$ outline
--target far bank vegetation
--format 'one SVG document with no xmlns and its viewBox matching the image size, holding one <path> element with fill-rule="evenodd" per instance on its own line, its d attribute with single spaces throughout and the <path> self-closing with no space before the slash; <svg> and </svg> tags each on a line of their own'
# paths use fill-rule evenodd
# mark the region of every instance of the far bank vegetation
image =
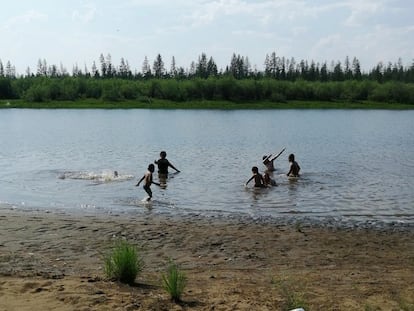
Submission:
<svg viewBox="0 0 414 311">
<path fill-rule="evenodd" d="M 25 75 L 18 75 L 10 62 L 5 65 L 0 61 L 0 99 L 23 100 L 27 102 L 74 101 L 89 99 L 112 102 L 131 100 L 151 103 L 151 99 L 166 100 L 180 103 L 191 101 L 230 101 L 234 102 L 261 101 L 280 103 L 291 101 L 343 101 L 348 102 L 371 101 L 386 103 L 414 104 L 414 63 L 410 66 L 403 66 L 401 58 L 395 63 L 379 64 L 367 72 L 362 72 L 359 61 L 355 58 L 351 60 L 347 57 L 344 62 L 318 63 L 279 57 L 274 52 L 265 56 L 263 72 L 252 68 L 247 57 L 233 54 L 230 64 L 224 69 L 218 69 L 214 59 L 203 53 L 198 57 L 198 61 L 191 63 L 190 68 L 176 67 L 174 56 L 168 71 L 159 53 L 151 64 L 145 56 L 141 71 L 132 71 L 127 61 L 122 58 L 118 66 L 114 65 L 109 54 L 105 57 L 101 54 L 98 65 L 94 62 L 89 70 L 86 66 L 82 69 L 75 65 L 70 73 L 62 66 L 48 65 L 46 60 L 39 60 L 35 74 L 28 67 Z"/>
</svg>

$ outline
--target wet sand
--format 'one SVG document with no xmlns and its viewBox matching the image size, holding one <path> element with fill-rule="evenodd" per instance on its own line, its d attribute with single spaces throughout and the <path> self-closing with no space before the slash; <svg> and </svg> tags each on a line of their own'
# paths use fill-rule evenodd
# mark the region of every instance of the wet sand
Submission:
<svg viewBox="0 0 414 311">
<path fill-rule="evenodd" d="M 212 218 L 197 216 L 173 217 L 157 215 L 116 216 L 104 215 L 86 216 L 6 209 L 0 209 L 0 310 L 213 310 L 284 310 L 295 303 L 304 306 L 306 310 L 414 310 L 414 231 L 412 227 L 399 230 L 388 228 L 334 228 L 321 225 L 297 224 L 282 224 L 244 219 Z M 133 287 L 106 280 L 103 271 L 103 257 L 118 238 L 126 239 L 139 247 L 146 265 Z M 172 303 L 161 285 L 161 274 L 165 271 L 169 258 L 174 259 L 189 278 L 181 304 Z"/>
</svg>

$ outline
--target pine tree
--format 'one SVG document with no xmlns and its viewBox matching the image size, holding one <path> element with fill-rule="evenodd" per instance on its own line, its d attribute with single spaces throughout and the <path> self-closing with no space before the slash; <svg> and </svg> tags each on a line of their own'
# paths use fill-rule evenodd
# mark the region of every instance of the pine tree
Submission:
<svg viewBox="0 0 414 311">
<path fill-rule="evenodd" d="M 334 67 L 333 74 L 333 81 L 343 81 L 344 79 L 344 75 L 341 63 L 339 60 Z"/>
<path fill-rule="evenodd" d="M 205 53 L 202 53 L 200 57 L 199 55 L 198 62 L 196 65 L 196 76 L 204 79 L 208 78 L 208 70 L 207 65 L 208 65 L 207 61 L 207 57 Z"/>
<path fill-rule="evenodd" d="M 297 75 L 296 74 L 296 62 L 294 58 L 292 57 L 288 63 L 287 79 L 291 81 L 293 81 L 295 80 Z"/>
<path fill-rule="evenodd" d="M 174 78 L 177 77 L 178 71 L 177 71 L 175 58 L 176 57 L 172 56 L 171 65 L 170 72 L 170 76 Z"/>
<path fill-rule="evenodd" d="M 56 65 L 53 65 L 49 67 L 48 71 L 48 75 L 51 77 L 58 77 L 59 73 L 58 75 L 58 70 Z"/>
<path fill-rule="evenodd" d="M 344 63 L 345 68 L 344 69 L 344 76 L 345 80 L 351 80 L 352 78 L 352 73 L 350 61 L 348 56 L 346 56 Z"/>
<path fill-rule="evenodd" d="M 153 64 L 153 66 L 154 76 L 157 78 L 162 78 L 164 75 L 165 71 L 164 67 L 164 63 L 160 54 L 158 54 Z"/>
<path fill-rule="evenodd" d="M 122 57 L 120 61 L 120 64 L 118 70 L 120 77 L 125 78 L 127 78 L 129 75 L 129 68 L 128 61 L 127 63 L 123 57 Z"/>
<path fill-rule="evenodd" d="M 215 62 L 211 56 L 207 64 L 207 68 L 208 76 L 217 76 L 218 72 L 217 66 Z"/>
<path fill-rule="evenodd" d="M 312 59 L 311 64 L 311 65 L 309 69 L 307 80 L 312 81 L 316 81 L 317 79 L 317 74 L 316 65 L 314 61 Z"/>
<path fill-rule="evenodd" d="M 67 76 L 69 75 L 66 68 L 64 67 L 62 63 L 60 63 L 60 72 L 58 72 L 58 75 L 62 76 L 65 77 L 63 76 Z"/>
<path fill-rule="evenodd" d="M 99 76 L 99 72 L 96 65 L 95 61 L 93 61 L 91 69 L 91 75 L 95 78 L 99 78 L 100 74 Z"/>
<path fill-rule="evenodd" d="M 193 60 L 190 65 L 190 68 L 188 72 L 188 77 L 192 78 L 193 77 L 196 75 L 196 64 Z"/>
<path fill-rule="evenodd" d="M 142 67 L 142 74 L 146 79 L 151 78 L 152 75 L 151 70 L 147 56 L 145 56 Z"/>
<path fill-rule="evenodd" d="M 101 76 L 104 78 L 108 77 L 107 76 L 107 64 L 105 60 L 104 56 L 101 52 L 99 60 L 101 65 Z"/>
<path fill-rule="evenodd" d="M 6 66 L 5 73 L 5 77 L 8 78 L 15 78 L 16 76 L 16 71 L 14 65 L 13 67 L 10 61 L 7 61 Z"/>
<path fill-rule="evenodd" d="M 249 76 L 251 72 L 251 65 L 249 60 L 247 56 L 245 58 L 244 56 L 243 66 L 243 70 L 244 76 L 243 74 L 244 78 L 245 78 Z"/>
<path fill-rule="evenodd" d="M 361 80 L 362 76 L 359 60 L 355 57 L 354 56 L 352 63 L 352 74 L 354 79 L 357 80 Z"/>
<path fill-rule="evenodd" d="M 116 71 L 113 65 L 112 64 L 111 55 L 108 53 L 105 60 L 106 64 L 106 76 L 108 77 L 112 77 L 116 75 Z"/>
<path fill-rule="evenodd" d="M 323 82 L 327 82 L 329 77 L 328 73 L 327 64 L 328 63 L 324 62 L 321 67 L 320 72 L 320 81 Z"/>
<path fill-rule="evenodd" d="M 39 76 L 45 76 L 46 74 L 46 69 L 44 68 L 44 64 L 41 59 L 39 59 L 37 65 L 37 71 L 36 75 Z"/>
<path fill-rule="evenodd" d="M 27 67 L 26 70 L 26 77 L 31 77 L 32 76 L 30 67 Z"/>
</svg>

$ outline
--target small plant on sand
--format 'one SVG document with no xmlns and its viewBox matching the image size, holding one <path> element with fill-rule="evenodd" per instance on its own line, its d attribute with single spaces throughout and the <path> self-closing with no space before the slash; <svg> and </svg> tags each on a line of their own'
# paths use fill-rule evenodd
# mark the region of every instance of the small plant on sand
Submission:
<svg viewBox="0 0 414 311">
<path fill-rule="evenodd" d="M 400 298 L 398 302 L 400 310 L 407 311 L 414 311 L 414 303 L 410 303 L 407 301 L 401 298 Z"/>
<path fill-rule="evenodd" d="M 286 280 L 282 279 L 275 279 L 273 278 L 271 282 L 273 284 L 278 286 L 281 292 L 283 301 L 282 304 L 282 308 L 281 310 L 285 311 L 291 310 L 297 308 L 303 308 L 308 311 L 308 307 L 306 302 L 304 298 L 304 294 L 299 292 L 294 291 L 292 284 Z"/>
<path fill-rule="evenodd" d="M 133 284 L 138 274 L 142 271 L 143 267 L 143 261 L 138 252 L 137 248 L 133 245 L 128 242 L 123 240 L 120 240 L 116 242 L 115 246 L 105 259 L 105 273 L 108 278 L 117 280 L 123 283 Z"/>
<path fill-rule="evenodd" d="M 187 279 L 184 273 L 180 271 L 176 263 L 171 260 L 170 261 L 167 269 L 167 273 L 162 275 L 163 287 L 169 294 L 172 300 L 176 302 L 181 302 L 181 297 L 184 291 L 186 284 Z"/>
<path fill-rule="evenodd" d="M 380 311 L 381 309 L 379 307 L 370 305 L 371 304 L 366 304 L 368 305 L 365 305 L 364 311 Z"/>
</svg>

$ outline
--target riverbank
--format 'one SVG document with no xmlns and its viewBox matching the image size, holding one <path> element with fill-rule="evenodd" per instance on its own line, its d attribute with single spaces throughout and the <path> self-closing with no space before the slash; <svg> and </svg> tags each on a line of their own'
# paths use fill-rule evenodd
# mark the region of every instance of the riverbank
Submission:
<svg viewBox="0 0 414 311">
<path fill-rule="evenodd" d="M 410 110 L 414 109 L 414 105 L 394 103 L 390 103 L 366 101 L 353 102 L 339 101 L 291 101 L 281 102 L 259 101 L 251 101 L 238 102 L 217 100 L 213 101 L 204 100 L 202 101 L 187 101 L 179 102 L 156 99 L 145 98 L 138 100 L 127 100 L 111 102 L 101 100 L 87 99 L 72 101 L 29 102 L 21 100 L 0 100 L 0 108 L 7 109 L 15 108 L 28 109 L 211 109 L 226 110 L 249 109 L 375 109 L 398 110 Z"/>
<path fill-rule="evenodd" d="M 126 217 L 105 215 L 83 216 L 2 209 L 0 215 L 0 310 L 252 310 L 283 310 L 283 306 L 303 305 L 308 310 L 414 310 L 414 231 L 411 227 L 404 230 L 355 228 L 329 228 L 322 225 L 293 225 L 254 221 L 247 219 L 204 218 L 195 216 L 177 217 L 150 214 Z M 103 270 L 103 257 L 116 239 L 126 239 L 140 247 L 145 263 L 144 272 L 138 276 L 135 286 L 127 286 L 105 280 Z M 161 287 L 161 276 L 170 258 L 174 259 L 189 278 L 182 304 L 173 304 Z"/>
</svg>

